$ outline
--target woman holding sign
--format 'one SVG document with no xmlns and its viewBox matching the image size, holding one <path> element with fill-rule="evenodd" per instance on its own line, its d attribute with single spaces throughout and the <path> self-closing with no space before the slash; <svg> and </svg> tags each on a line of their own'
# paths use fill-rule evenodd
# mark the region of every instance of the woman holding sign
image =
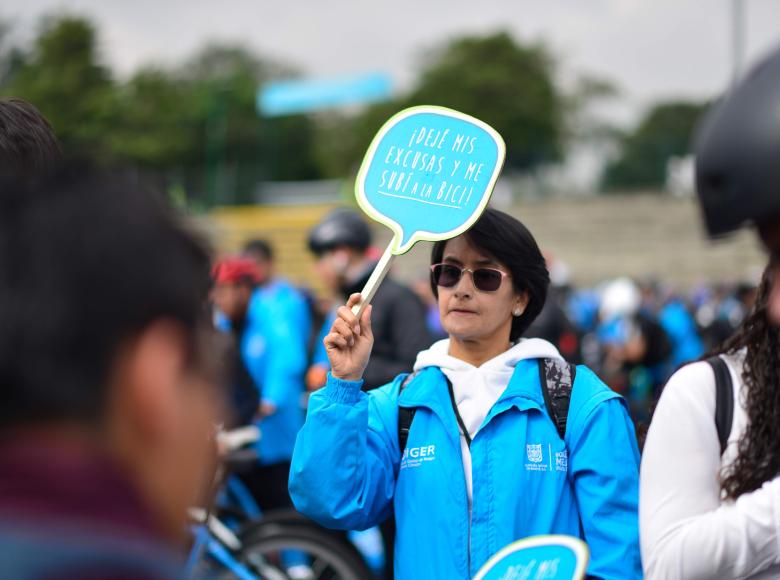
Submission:
<svg viewBox="0 0 780 580">
<path fill-rule="evenodd" d="M 397 529 L 394 567 L 398 578 L 471 578 L 494 553 L 514 540 L 539 534 L 564 534 L 584 538 L 592 552 L 587 574 L 600 578 L 641 578 L 637 517 L 639 454 L 625 402 L 585 367 L 569 368 L 552 345 L 542 340 L 520 338 L 544 305 L 550 278 L 544 260 L 532 235 L 518 220 L 489 208 L 465 234 L 433 245 L 431 283 L 437 297 L 442 324 L 450 337 L 418 354 L 414 372 L 366 395 L 360 388 L 373 343 L 370 305 L 359 319 L 350 310 L 361 298 L 352 294 L 324 341 L 332 368 L 326 387 L 311 396 L 306 424 L 297 438 L 289 486 L 296 508 L 328 528 L 363 529 L 382 521 L 394 507 Z"/>
</svg>

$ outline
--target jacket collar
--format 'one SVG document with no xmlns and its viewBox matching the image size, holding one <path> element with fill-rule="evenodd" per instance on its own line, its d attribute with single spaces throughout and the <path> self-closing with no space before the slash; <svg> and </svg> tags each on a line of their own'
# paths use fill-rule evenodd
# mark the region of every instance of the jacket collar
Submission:
<svg viewBox="0 0 780 580">
<path fill-rule="evenodd" d="M 455 420 L 446 377 L 438 367 L 426 367 L 405 387 L 398 400 L 399 406 L 408 408 L 419 407 L 426 407 L 436 414 L 443 423 L 457 432 L 457 424 Z M 544 407 L 541 391 L 537 359 L 528 359 L 518 362 L 506 388 L 485 418 L 485 425 L 496 415 L 514 406 L 521 411 L 536 409 L 541 411 Z"/>
</svg>

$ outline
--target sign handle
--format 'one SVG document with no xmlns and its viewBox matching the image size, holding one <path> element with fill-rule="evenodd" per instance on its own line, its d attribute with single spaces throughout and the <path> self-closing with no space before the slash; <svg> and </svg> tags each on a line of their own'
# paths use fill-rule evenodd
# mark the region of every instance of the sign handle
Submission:
<svg viewBox="0 0 780 580">
<path fill-rule="evenodd" d="M 361 292 L 361 301 L 351 308 L 354 315 L 360 318 L 365 308 L 373 298 L 381 283 L 387 274 L 390 268 L 394 254 L 392 253 L 393 241 L 391 240 L 363 289 Z"/>
</svg>

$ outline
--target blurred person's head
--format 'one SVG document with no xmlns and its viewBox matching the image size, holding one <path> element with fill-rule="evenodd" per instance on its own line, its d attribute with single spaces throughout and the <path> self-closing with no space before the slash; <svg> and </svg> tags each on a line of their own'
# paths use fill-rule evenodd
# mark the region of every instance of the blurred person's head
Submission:
<svg viewBox="0 0 780 580">
<path fill-rule="evenodd" d="M 523 224 L 508 214 L 488 208 L 467 232 L 452 239 L 434 243 L 431 256 L 431 289 L 438 302 L 442 326 L 451 337 L 461 341 L 478 341 L 484 339 L 513 342 L 518 340 L 540 313 L 546 300 L 550 279 L 544 258 L 534 238 Z"/>
<path fill-rule="evenodd" d="M 100 172 L 81 166 L 69 166 L 33 183 L 1 182 L 0 211 L 0 383 L 3 393 L 0 409 L 0 429 L 4 442 L 31 435 L 93 448 L 120 465 L 147 504 L 161 530 L 176 540 L 185 528 L 186 509 L 208 482 L 211 451 L 209 437 L 219 406 L 213 381 L 209 342 L 211 330 L 206 303 L 209 285 L 209 256 L 206 249 L 159 197 L 119 173 Z"/>
<path fill-rule="evenodd" d="M 309 232 L 308 247 L 315 257 L 315 269 L 322 282 L 332 291 L 340 290 L 365 269 L 365 263 L 370 259 L 366 254 L 372 239 L 370 228 L 356 211 L 345 208 L 339 208 L 329 213 Z"/>
<path fill-rule="evenodd" d="M 254 260 L 241 256 L 231 256 L 218 261 L 212 271 L 214 285 L 211 295 L 215 306 L 234 324 L 240 324 L 246 317 L 252 295 L 260 280 L 260 274 Z"/>
<path fill-rule="evenodd" d="M 59 161 L 61 154 L 59 143 L 50 124 L 32 104 L 17 98 L 0 98 L 0 174 L 34 175 L 49 169 Z"/>
<path fill-rule="evenodd" d="M 636 283 L 632 280 L 624 277 L 613 280 L 606 284 L 603 290 L 599 310 L 599 316 L 602 321 L 609 321 L 618 318 L 632 317 L 640 310 L 642 303 L 642 294 Z"/>
<path fill-rule="evenodd" d="M 257 269 L 257 280 L 259 285 L 264 285 L 273 277 L 274 253 L 272 245 L 266 240 L 262 239 L 254 239 L 247 242 L 243 248 L 242 255 L 254 261 Z"/>
<path fill-rule="evenodd" d="M 711 107 L 697 131 L 695 147 L 696 169 L 696 186 L 708 233 L 713 237 L 729 233 L 746 224 L 757 226 L 762 240 L 774 259 L 780 263 L 780 164 L 776 163 L 780 155 L 780 124 L 774 121 L 777 117 L 777 104 L 780 100 L 780 50 L 776 50 L 752 68 L 726 96 Z"/>
</svg>

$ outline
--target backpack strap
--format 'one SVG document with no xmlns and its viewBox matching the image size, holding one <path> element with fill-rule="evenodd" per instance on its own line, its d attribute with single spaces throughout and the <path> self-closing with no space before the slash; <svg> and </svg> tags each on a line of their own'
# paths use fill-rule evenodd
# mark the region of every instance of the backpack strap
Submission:
<svg viewBox="0 0 780 580">
<path fill-rule="evenodd" d="M 576 366 L 560 360 L 547 358 L 538 360 L 541 388 L 547 411 L 554 424 L 561 439 L 565 437 L 570 402 L 576 373 Z"/>
<path fill-rule="evenodd" d="M 406 447 L 412 422 L 417 409 L 416 408 L 398 407 L 398 435 L 399 449 L 402 455 Z M 417 376 L 418 372 L 413 372 L 404 379 L 399 388 L 399 397 L 408 384 Z"/>
<path fill-rule="evenodd" d="M 568 414 L 572 391 L 576 374 L 576 366 L 557 359 L 538 359 L 541 387 L 546 407 L 551 418 L 561 439 L 565 436 Z M 414 416 L 417 408 L 398 407 L 398 434 L 399 448 L 402 454 L 405 449 Z M 407 376 L 400 385 L 399 396 L 410 382 L 419 374 L 415 372 Z"/>
<path fill-rule="evenodd" d="M 706 362 L 710 365 L 713 370 L 715 378 L 716 403 L 715 410 L 715 421 L 720 447 L 721 456 L 724 453 L 732 427 L 734 408 L 734 400 L 732 378 L 726 363 L 719 355 L 708 358 Z"/>
</svg>

